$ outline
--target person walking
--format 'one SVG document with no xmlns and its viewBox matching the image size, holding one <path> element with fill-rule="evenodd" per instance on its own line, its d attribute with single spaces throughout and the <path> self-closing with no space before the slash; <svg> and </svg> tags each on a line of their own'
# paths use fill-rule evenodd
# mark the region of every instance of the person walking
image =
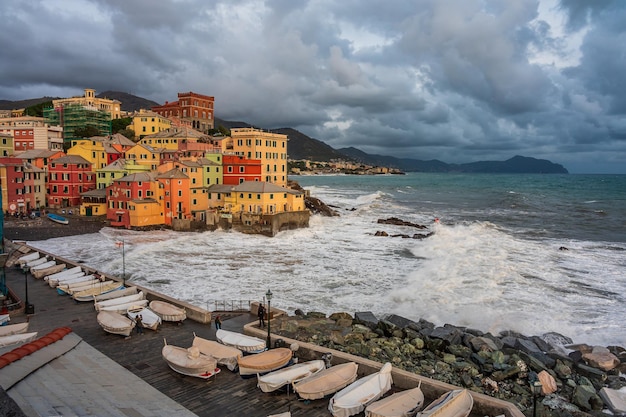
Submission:
<svg viewBox="0 0 626 417">
<path fill-rule="evenodd" d="M 260 328 L 264 328 L 265 326 L 265 316 L 266 310 L 263 304 L 261 303 L 260 302 L 258 310 L 259 326 Z"/>
<path fill-rule="evenodd" d="M 216 330 L 222 329 L 221 328 L 221 323 L 222 325 L 221 319 L 219 315 L 218 314 L 215 318 L 215 326 Z"/>
<path fill-rule="evenodd" d="M 142 317 L 140 314 L 136 316 L 136 326 L 137 334 L 143 334 L 144 332 L 142 318 Z"/>
</svg>

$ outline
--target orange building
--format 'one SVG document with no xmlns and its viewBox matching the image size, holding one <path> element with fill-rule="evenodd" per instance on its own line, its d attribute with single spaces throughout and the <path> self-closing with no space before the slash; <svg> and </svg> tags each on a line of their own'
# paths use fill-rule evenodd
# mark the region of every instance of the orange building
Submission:
<svg viewBox="0 0 626 417">
<path fill-rule="evenodd" d="M 185 93 L 178 93 L 178 101 L 172 102 L 166 102 L 164 105 L 152 107 L 151 110 L 163 117 L 172 119 L 173 118 L 180 119 L 183 123 L 186 122 L 190 123 L 192 128 L 202 132 L 207 133 L 214 128 L 214 97 L 199 94 L 191 92 Z"/>
<path fill-rule="evenodd" d="M 155 173 L 134 173 L 113 181 L 113 182 L 106 190 L 107 207 L 106 214 L 111 226 L 125 227 L 125 228 L 150 226 L 163 224 L 164 220 L 163 212 L 160 201 L 162 193 L 160 185 L 155 179 Z"/>
<path fill-rule="evenodd" d="M 190 194 L 190 178 L 177 168 L 175 168 L 164 173 L 158 174 L 156 178 L 161 184 L 163 191 L 163 199 L 161 203 L 164 211 L 164 221 L 166 225 L 171 226 L 173 219 L 191 219 Z"/>
</svg>

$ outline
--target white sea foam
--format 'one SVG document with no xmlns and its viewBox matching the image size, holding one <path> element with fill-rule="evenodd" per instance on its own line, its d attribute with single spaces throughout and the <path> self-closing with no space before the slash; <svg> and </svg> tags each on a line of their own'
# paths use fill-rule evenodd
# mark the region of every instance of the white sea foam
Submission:
<svg viewBox="0 0 626 417">
<path fill-rule="evenodd" d="M 441 224 L 433 224 L 432 218 L 441 217 L 439 212 L 417 212 L 394 201 L 384 192 L 340 190 L 319 186 L 313 187 L 313 195 L 336 207 L 342 216 L 329 218 L 312 215 L 309 228 L 283 232 L 272 238 L 221 231 L 201 233 L 177 233 L 169 231 L 139 232 L 107 228 L 96 234 L 32 242 L 33 246 L 82 262 L 101 271 L 121 275 L 124 269 L 133 282 L 211 310 L 216 300 L 260 300 L 268 288 L 274 293 L 273 305 L 291 312 L 297 308 L 307 311 L 337 312 L 371 311 L 378 316 L 395 313 L 414 320 L 424 318 L 438 325 L 450 323 L 493 332 L 510 329 L 529 335 L 555 331 L 570 337 L 577 343 L 626 346 L 626 337 L 622 325 L 626 312 L 623 251 L 615 250 L 611 243 L 521 238 L 518 233 L 485 221 L 449 221 L 444 217 Z M 392 216 L 430 226 L 425 230 L 376 223 L 377 219 Z M 378 229 L 392 234 L 436 233 L 425 240 L 373 236 Z M 121 239 L 125 242 L 124 256 L 114 242 Z M 558 250 L 564 245 L 570 250 Z"/>
</svg>

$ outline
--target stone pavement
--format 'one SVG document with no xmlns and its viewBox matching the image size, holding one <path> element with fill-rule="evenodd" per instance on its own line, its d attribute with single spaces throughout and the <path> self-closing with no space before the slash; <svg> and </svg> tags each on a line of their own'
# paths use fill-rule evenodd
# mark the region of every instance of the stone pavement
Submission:
<svg viewBox="0 0 626 417">
<path fill-rule="evenodd" d="M 122 378 L 130 372 L 149 384 L 152 388 L 146 388 L 144 392 L 136 392 L 136 396 L 154 404 L 173 400 L 189 411 L 201 417 L 224 417 L 237 416 L 262 417 L 291 410 L 293 417 L 306 417 L 329 416 L 328 399 L 309 402 L 300 401 L 293 393 L 263 393 L 256 386 L 256 378 L 244 379 L 224 367 L 215 379 L 205 380 L 181 375 L 170 369 L 160 355 L 165 338 L 168 344 L 186 347 L 191 345 L 194 332 L 201 337 L 215 341 L 215 330 L 212 326 L 187 320 L 180 325 L 165 322 L 157 333 L 146 329 L 143 335 L 134 334 L 129 338 L 104 332 L 96 320 L 96 313 L 91 302 L 78 303 L 67 296 L 60 296 L 43 281 L 34 279 L 29 273 L 28 278 L 28 301 L 34 305 L 35 314 L 28 316 L 30 323 L 29 331 L 39 331 L 39 338 L 57 328 L 67 326 L 85 342 L 120 365 L 105 376 L 95 374 L 94 378 L 103 377 L 110 378 L 109 385 L 118 389 Z M 224 329 L 241 332 L 244 325 L 256 319 L 249 314 L 221 314 Z M 7 285 L 22 298 L 25 294 L 24 275 L 19 269 L 5 268 Z M 11 317 L 14 323 L 27 320 L 26 315 Z M 130 391 L 138 387 L 124 387 Z M 77 401 L 84 401 L 77 396 Z M 75 382 L 80 387 L 80 381 Z"/>
</svg>

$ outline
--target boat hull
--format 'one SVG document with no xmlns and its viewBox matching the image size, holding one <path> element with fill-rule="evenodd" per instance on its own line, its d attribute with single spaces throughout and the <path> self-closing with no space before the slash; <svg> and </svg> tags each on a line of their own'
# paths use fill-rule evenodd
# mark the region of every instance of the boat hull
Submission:
<svg viewBox="0 0 626 417">
<path fill-rule="evenodd" d="M 185 349 L 181 347 L 166 345 L 162 348 L 162 357 L 171 369 L 181 374 L 198 378 L 207 379 L 219 373 L 220 369 L 216 367 L 216 362 L 214 358 L 203 354 L 193 348 Z"/>
<path fill-rule="evenodd" d="M 268 373 L 262 376 L 259 374 L 257 386 L 264 392 L 272 392 L 281 389 L 315 374 L 325 369 L 325 362 L 322 360 L 314 360 L 302 363 L 301 363 Z"/>
<path fill-rule="evenodd" d="M 415 388 L 398 392 L 388 397 L 372 403 L 365 408 L 365 417 L 410 417 L 415 415 L 424 404 L 424 395 L 420 388 Z"/>
<path fill-rule="evenodd" d="M 214 357 L 219 365 L 226 366 L 230 371 L 234 371 L 238 370 L 238 359 L 242 357 L 243 355 L 242 351 L 236 348 L 229 346 L 210 340 L 204 339 L 195 335 L 192 343 L 192 346 L 198 347 L 201 353 Z"/>
<path fill-rule="evenodd" d="M 326 369 L 313 376 L 304 379 L 293 385 L 294 390 L 301 399 L 308 400 L 313 400 L 320 399 L 335 393 L 355 381 L 357 377 L 358 365 L 354 362 L 349 362 L 337 365 Z"/>
<path fill-rule="evenodd" d="M 359 413 L 364 410 L 366 406 L 382 397 L 385 393 L 391 389 L 392 379 L 391 375 L 392 367 L 390 363 L 385 363 L 379 372 L 360 378 L 335 394 L 329 402 L 328 408 L 334 417 L 348 417 Z"/>
<path fill-rule="evenodd" d="M 473 398 L 467 389 L 461 390 L 452 390 L 442 395 L 427 406 L 416 415 L 420 417 L 467 417 L 471 412 L 473 405 Z"/>
<path fill-rule="evenodd" d="M 186 318 L 186 314 L 185 310 L 174 305 L 169 303 L 157 300 L 155 300 L 150 302 L 149 306 L 151 310 L 155 312 L 163 321 L 178 322 L 183 322 Z"/>
<path fill-rule="evenodd" d="M 114 312 L 104 311 L 100 311 L 97 316 L 97 322 L 106 332 L 125 336 L 130 336 L 132 331 L 135 326 L 135 322 L 132 320 L 118 313 Z"/>
<path fill-rule="evenodd" d="M 258 353 L 263 352 L 266 348 L 266 341 L 255 337 L 245 335 L 240 333 L 220 329 L 216 331 L 216 337 L 219 342 L 227 346 L 231 346 L 241 350 L 244 354 L 249 353 Z"/>
<path fill-rule="evenodd" d="M 56 223 L 67 225 L 69 224 L 69 220 L 66 218 L 62 216 L 52 213 L 48 213 L 47 216 L 48 219 Z"/>
<path fill-rule="evenodd" d="M 251 355 L 243 356 L 238 359 L 239 372 L 242 377 L 251 377 L 255 375 L 262 375 L 282 368 L 288 365 L 292 360 L 292 351 L 287 348 L 278 348 Z"/>
</svg>

